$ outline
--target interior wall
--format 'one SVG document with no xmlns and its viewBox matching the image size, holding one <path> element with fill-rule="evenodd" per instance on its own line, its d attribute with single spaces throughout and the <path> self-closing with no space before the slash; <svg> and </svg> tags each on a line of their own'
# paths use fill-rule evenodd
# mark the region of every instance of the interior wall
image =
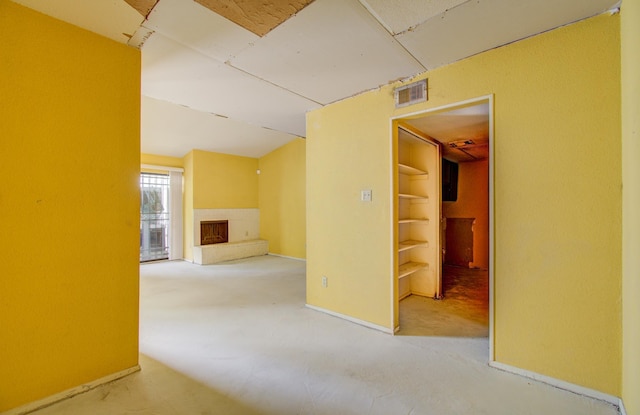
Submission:
<svg viewBox="0 0 640 415">
<path fill-rule="evenodd" d="M 261 238 L 268 240 L 270 253 L 303 259 L 306 258 L 306 203 L 305 180 L 306 174 L 305 151 L 305 139 L 296 139 L 264 156 L 259 159 L 259 188 L 260 232 Z"/>
<path fill-rule="evenodd" d="M 193 261 L 193 251 L 194 231 L 193 227 L 194 209 L 193 203 L 194 185 L 194 151 L 191 151 L 183 157 L 183 166 L 184 170 L 183 175 L 183 256 L 185 260 Z"/>
<path fill-rule="evenodd" d="M 623 320 L 623 364 L 622 393 L 627 415 L 640 415 L 640 351 L 640 255 L 640 185 L 640 52 L 640 1 L 624 1 L 621 10 L 622 100 L 623 196 L 623 280 L 622 284 Z"/>
<path fill-rule="evenodd" d="M 198 150 L 192 150 L 182 160 L 184 171 L 184 208 L 183 212 L 184 222 L 184 258 L 193 261 L 193 250 L 194 233 L 193 229 L 194 209 L 231 209 L 258 208 L 258 159 Z"/>
<path fill-rule="evenodd" d="M 329 105 L 307 114 L 307 303 L 392 329 L 391 276 L 393 266 L 391 168 L 392 155 L 390 118 L 488 95 L 494 94 L 495 207 L 495 359 L 500 362 L 617 396 L 621 394 L 621 190 L 620 71 L 620 16 L 605 14 L 480 54 L 419 76 L 429 78 L 429 102 L 395 110 L 392 85 Z M 361 189 L 373 189 L 373 202 L 360 202 Z M 328 277 L 328 287 L 322 287 L 321 277 Z"/>
<path fill-rule="evenodd" d="M 0 37 L 5 40 L 0 48 L 0 96 L 2 100 L 0 115 L 0 173 L 4 179 L 0 188 L 0 216 L 2 220 L 0 290 L 0 412 L 25 404 L 136 366 L 138 362 L 138 293 L 140 129 L 140 52 L 5 0 L 0 0 Z"/>
<path fill-rule="evenodd" d="M 449 218 L 476 218 L 473 228 L 473 262 L 469 267 L 488 269 L 489 265 L 489 234 L 488 181 L 488 160 L 459 163 L 458 192 L 458 198 L 456 202 L 442 202 L 443 216 Z"/>
<path fill-rule="evenodd" d="M 193 165 L 194 169 L 193 184 L 193 209 L 228 208 L 258 208 L 258 159 L 198 150 L 193 150 Z"/>
</svg>

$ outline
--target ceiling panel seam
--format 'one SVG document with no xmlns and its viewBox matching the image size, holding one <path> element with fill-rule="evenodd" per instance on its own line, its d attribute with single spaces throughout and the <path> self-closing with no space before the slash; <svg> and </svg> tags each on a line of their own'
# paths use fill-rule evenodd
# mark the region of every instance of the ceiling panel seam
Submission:
<svg viewBox="0 0 640 415">
<path fill-rule="evenodd" d="M 467 0 L 456 5 L 442 12 L 419 23 L 409 27 L 397 33 L 392 33 L 393 36 L 400 36 L 408 32 L 412 32 L 413 31 L 420 26 L 429 22 L 436 19 L 443 19 L 447 13 L 470 2 L 472 0 Z"/>
<path fill-rule="evenodd" d="M 312 102 L 321 106 L 326 105 L 313 99 L 303 95 L 295 91 L 289 89 L 280 85 L 251 73 L 235 66 L 229 61 L 223 63 L 235 70 L 239 71 L 260 81 L 271 85 L 281 89 L 287 92 L 295 95 L 304 99 Z"/>
<path fill-rule="evenodd" d="M 387 32 L 396 44 L 397 44 L 425 71 L 427 70 L 424 64 L 413 55 L 398 39 L 396 39 L 395 35 L 391 29 L 371 7 L 367 5 L 365 0 L 358 0 L 358 3 L 365 9 L 367 13 L 371 15 L 378 24 L 387 31 Z M 415 74 L 409 77 L 405 77 L 404 79 L 409 79 L 418 74 Z"/>
</svg>

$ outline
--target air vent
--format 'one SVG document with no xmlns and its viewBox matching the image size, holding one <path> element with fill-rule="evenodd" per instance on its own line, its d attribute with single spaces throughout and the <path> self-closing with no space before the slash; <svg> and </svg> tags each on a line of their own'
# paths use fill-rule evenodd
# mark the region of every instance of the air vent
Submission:
<svg viewBox="0 0 640 415">
<path fill-rule="evenodd" d="M 410 105 L 426 101 L 427 99 L 427 81 L 426 79 L 395 89 L 394 93 L 395 97 L 396 108 L 404 107 Z"/>
</svg>

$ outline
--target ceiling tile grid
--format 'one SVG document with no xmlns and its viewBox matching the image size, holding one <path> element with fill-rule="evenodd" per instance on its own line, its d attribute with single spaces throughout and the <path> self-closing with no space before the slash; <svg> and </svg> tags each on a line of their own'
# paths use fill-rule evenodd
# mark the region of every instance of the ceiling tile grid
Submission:
<svg viewBox="0 0 640 415">
<path fill-rule="evenodd" d="M 552 29 L 561 25 L 595 15 L 609 9 L 616 2 L 612 0 L 586 0 L 578 2 L 559 2 L 554 0 L 518 1 L 508 0 L 484 0 L 467 2 L 434 17 L 415 28 L 397 35 L 396 39 L 428 69 L 433 69 L 500 46 Z"/>
<path fill-rule="evenodd" d="M 194 1 L 176 0 L 161 0 L 150 14 L 144 25 L 149 28 L 183 45 L 221 62 L 225 62 L 237 53 L 259 39 L 258 36 L 217 14 L 212 12 Z"/>
<path fill-rule="evenodd" d="M 174 42 L 174 41 L 156 33 L 145 43 L 142 64 L 143 69 L 142 90 L 143 95 L 180 104 L 201 111 L 219 114 L 255 125 L 269 128 L 305 137 L 305 112 L 319 107 L 319 105 L 267 82 L 258 79 Z"/>
<path fill-rule="evenodd" d="M 144 110 L 146 119 L 163 125 L 164 117 L 184 117 L 174 121 L 185 130 L 144 128 L 142 140 L 147 149 L 157 138 L 159 154 L 180 156 L 188 151 L 187 145 L 205 145 L 200 141 L 183 140 L 183 136 L 206 137 L 220 141 L 219 151 L 233 154 L 252 153 L 251 146 L 264 150 L 258 140 L 274 145 L 290 135 L 305 136 L 305 112 L 350 96 L 454 62 L 487 50 L 601 13 L 617 6 L 620 0 L 251 0 L 157 0 L 96 0 L 79 2 L 75 0 L 12 0 L 20 4 L 123 43 L 142 48 L 142 95 L 175 104 L 180 110 L 159 112 L 163 116 L 151 117 L 148 108 Z M 225 126 L 233 125 L 248 136 L 232 135 L 233 141 L 226 141 L 221 137 L 229 135 Z M 172 131 L 176 142 L 169 144 L 163 131 Z M 284 136 L 274 140 L 273 130 L 281 131 Z M 211 129 L 207 136 L 200 125 Z M 208 122 L 193 121 L 204 116 Z"/>
<path fill-rule="evenodd" d="M 322 104 L 326 104 L 379 86 L 400 78 L 405 78 L 424 71 L 424 67 L 402 48 L 357 0 L 317 0 L 259 40 L 251 47 L 241 52 L 229 62 L 234 66 Z"/>
<path fill-rule="evenodd" d="M 363 5 L 386 27 L 389 32 L 395 35 L 411 29 L 444 12 L 470 0 L 432 0 L 428 1 L 422 0 L 360 0 Z"/>
</svg>

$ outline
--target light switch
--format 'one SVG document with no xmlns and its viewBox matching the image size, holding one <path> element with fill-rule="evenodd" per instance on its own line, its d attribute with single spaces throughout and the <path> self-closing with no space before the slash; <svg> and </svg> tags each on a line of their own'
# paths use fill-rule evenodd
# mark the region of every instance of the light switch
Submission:
<svg viewBox="0 0 640 415">
<path fill-rule="evenodd" d="M 372 190 L 370 189 L 366 189 L 368 190 L 362 190 L 361 193 L 361 200 L 367 202 L 371 202 L 372 200 Z"/>
</svg>

